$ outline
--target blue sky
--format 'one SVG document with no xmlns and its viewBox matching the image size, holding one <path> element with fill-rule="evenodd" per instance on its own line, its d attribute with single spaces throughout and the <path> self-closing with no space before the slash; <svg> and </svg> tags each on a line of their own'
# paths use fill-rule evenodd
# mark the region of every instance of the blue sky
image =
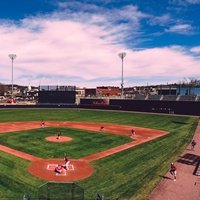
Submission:
<svg viewBox="0 0 200 200">
<path fill-rule="evenodd" d="M 109 86 L 107 85 L 120 86 L 121 82 L 121 61 L 117 53 L 125 51 L 127 54 L 124 60 L 124 86 L 127 87 L 137 85 L 173 83 L 192 78 L 200 79 L 200 24 L 199 20 L 200 6 L 200 0 L 150 0 L 146 1 L 134 0 L 97 0 L 89 1 L 27 0 L 9 0 L 5 1 L 0 1 L 0 44 L 2 48 L 0 52 L 0 83 L 11 83 L 11 61 L 8 57 L 8 54 L 13 53 L 18 55 L 14 62 L 14 83 L 28 85 L 29 83 L 36 86 L 40 84 L 61 85 L 74 85 L 82 87 Z"/>
</svg>

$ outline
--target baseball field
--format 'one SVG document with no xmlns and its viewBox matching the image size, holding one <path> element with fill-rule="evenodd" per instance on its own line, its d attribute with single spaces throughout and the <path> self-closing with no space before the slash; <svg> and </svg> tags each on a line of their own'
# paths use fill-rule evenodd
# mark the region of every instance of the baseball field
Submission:
<svg viewBox="0 0 200 200">
<path fill-rule="evenodd" d="M 27 191 L 33 199 L 37 199 L 37 195 L 38 187 L 48 181 L 73 181 L 83 188 L 84 188 L 86 200 L 95 199 L 97 192 L 101 192 L 104 196 L 106 200 L 127 200 L 131 199 L 138 200 L 142 200 L 147 199 L 148 195 L 158 183 L 164 174 L 168 171 L 170 163 L 176 160 L 185 147 L 189 144 L 192 138 L 199 119 L 195 117 L 184 116 L 149 114 L 145 114 L 128 112 L 66 109 L 2 109 L 0 115 L 0 199 L 21 199 Z M 55 176 L 54 172 L 50 171 L 44 171 L 43 165 L 50 165 L 52 161 L 57 162 L 61 162 L 66 153 L 69 158 L 73 166 L 73 171 L 68 172 L 62 176 Z M 62 132 L 62 136 L 72 139 L 67 142 L 51 142 L 46 139 L 49 137 L 55 136 L 58 131 Z M 136 130 L 136 134 L 132 139 L 130 136 L 130 129 Z M 45 121 L 45 128 L 40 128 L 41 119 Z M 35 163 L 41 174 L 33 167 Z M 102 125 L 104 130 L 99 130 Z"/>
</svg>

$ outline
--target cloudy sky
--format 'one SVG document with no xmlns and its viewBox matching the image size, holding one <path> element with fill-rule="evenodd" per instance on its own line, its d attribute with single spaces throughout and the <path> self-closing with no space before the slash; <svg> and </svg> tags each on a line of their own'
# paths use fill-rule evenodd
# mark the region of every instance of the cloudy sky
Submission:
<svg viewBox="0 0 200 200">
<path fill-rule="evenodd" d="M 81 87 L 109 86 L 107 85 L 120 86 L 122 75 L 122 61 L 118 55 L 121 52 L 126 52 L 126 56 L 124 59 L 124 87 L 139 85 L 163 84 L 179 82 L 186 78 L 200 78 L 200 0 L 148 0 L 144 1 L 138 0 L 80 0 L 75 1 L 61 0 L 7 0 L 0 2 L 0 83 L 11 84 L 12 76 L 12 63 L 9 54 L 16 54 L 17 58 L 14 61 L 14 83 L 24 85 L 75 85 Z"/>
</svg>

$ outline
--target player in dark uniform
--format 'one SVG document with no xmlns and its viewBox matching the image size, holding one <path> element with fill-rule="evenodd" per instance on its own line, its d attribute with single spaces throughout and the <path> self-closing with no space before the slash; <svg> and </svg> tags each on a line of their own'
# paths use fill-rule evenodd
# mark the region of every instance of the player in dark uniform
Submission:
<svg viewBox="0 0 200 200">
<path fill-rule="evenodd" d="M 177 174 L 176 170 L 177 170 L 175 165 L 173 164 L 175 163 L 171 163 L 170 170 L 171 175 L 173 175 L 174 179 L 175 182 L 176 180 L 176 174 Z"/>
<path fill-rule="evenodd" d="M 103 131 L 104 127 L 105 126 L 101 126 L 100 129 L 100 131 Z"/>
<path fill-rule="evenodd" d="M 191 149 L 194 150 L 196 145 L 197 144 L 195 140 L 193 140 L 191 144 Z"/>
<path fill-rule="evenodd" d="M 55 169 L 54 171 L 57 173 L 61 174 L 63 171 L 63 166 L 62 165 L 58 165 Z"/>
<path fill-rule="evenodd" d="M 64 160 L 64 164 L 63 166 L 66 170 L 68 165 L 69 165 L 70 161 L 66 155 L 65 155 Z"/>
<path fill-rule="evenodd" d="M 60 131 L 58 131 L 57 134 L 57 138 L 55 139 L 60 139 L 61 134 L 62 135 Z"/>
<path fill-rule="evenodd" d="M 135 130 L 133 129 L 131 129 L 131 133 L 130 137 L 134 137 L 135 135 Z"/>
<path fill-rule="evenodd" d="M 45 123 L 43 119 L 41 122 L 41 128 L 44 128 L 45 127 Z"/>
</svg>

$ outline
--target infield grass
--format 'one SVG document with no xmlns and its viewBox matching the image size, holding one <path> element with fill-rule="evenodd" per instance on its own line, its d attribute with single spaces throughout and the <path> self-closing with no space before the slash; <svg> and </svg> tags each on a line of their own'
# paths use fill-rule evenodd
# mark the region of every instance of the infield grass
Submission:
<svg viewBox="0 0 200 200">
<path fill-rule="evenodd" d="M 127 150 L 99 160 L 90 163 L 95 167 L 95 173 L 90 177 L 77 183 L 85 189 L 85 200 L 95 200 L 97 191 L 100 192 L 105 196 L 105 200 L 145 200 L 149 194 L 167 171 L 171 162 L 176 160 L 178 156 L 189 143 L 193 136 L 198 120 L 198 118 L 193 117 L 144 114 L 121 112 L 100 111 L 90 110 L 81 110 L 81 111 L 66 109 L 37 109 L 33 110 L 29 109 L 23 110 L 0 110 L 0 122 L 21 121 L 34 121 L 43 119 L 57 121 L 89 121 L 101 123 L 112 123 L 137 126 L 152 128 L 169 131 L 170 134 L 152 141 L 140 145 Z M 6 153 L 0 152 L 0 197 L 15 197 L 15 199 L 22 199 L 18 197 L 27 190 L 34 198 L 36 195 L 37 187 L 45 182 L 28 174 L 27 169 L 29 162 Z M 15 139 L 3 133 L 1 143 L 5 143 Z M 95 134 L 77 130 L 77 140 L 83 134 L 94 136 Z M 99 150 L 97 147 L 102 139 L 96 145 L 91 146 L 90 152 L 99 151 L 102 147 Z M 27 145 L 25 140 L 23 146 L 19 147 L 27 150 Z M 74 131 L 74 129 L 62 129 L 68 132 Z M 18 134 L 28 134 L 29 131 L 23 131 Z M 73 156 L 79 157 L 77 151 Z M 39 144 L 38 150 L 39 152 L 42 148 Z M 52 153 L 49 156 L 55 157 L 54 153 Z M 55 129 L 46 129 L 53 132 Z M 39 130 L 30 130 L 34 132 Z M 48 133 L 40 133 L 43 134 L 50 134 Z M 32 151 L 31 148 L 27 151 Z M 38 132 L 36 135 L 40 135 Z M 88 153 L 87 151 L 84 155 Z"/>
<path fill-rule="evenodd" d="M 77 159 L 82 157 L 102 151 L 131 141 L 133 140 L 124 136 L 101 133 L 89 131 L 83 131 L 78 129 L 62 128 L 43 128 L 45 129 L 38 128 L 40 129 L 29 130 L 3 134 L 0 134 L 0 144 L 4 145 L 9 147 L 38 157 L 45 158 L 63 158 L 66 153 L 69 158 Z M 55 136 L 55 134 L 58 130 L 62 132 L 62 136 L 67 136 L 72 138 L 73 140 L 69 142 L 65 143 L 61 143 L 49 142 L 45 140 L 45 137 L 51 136 Z"/>
</svg>

